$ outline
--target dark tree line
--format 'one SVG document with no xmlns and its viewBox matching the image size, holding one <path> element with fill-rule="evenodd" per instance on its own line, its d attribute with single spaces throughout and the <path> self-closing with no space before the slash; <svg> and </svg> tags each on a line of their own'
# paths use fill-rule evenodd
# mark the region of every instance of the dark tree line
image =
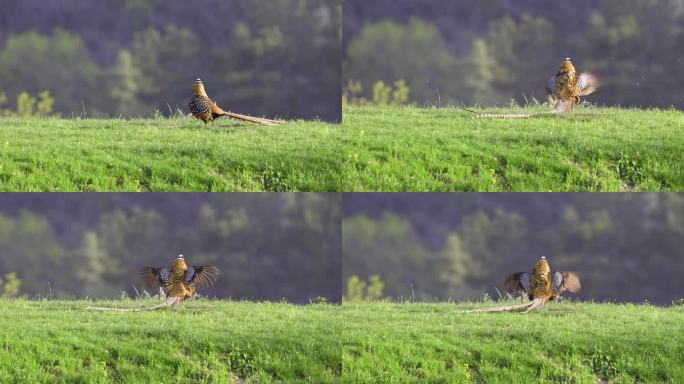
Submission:
<svg viewBox="0 0 684 384">
<path fill-rule="evenodd" d="M 503 280 L 507 273 L 531 269 L 540 256 L 546 256 L 554 269 L 576 271 L 583 281 L 582 299 L 629 301 L 665 304 L 684 298 L 684 252 L 684 194 L 671 193 L 636 194 L 423 194 L 419 200 L 410 194 L 344 194 L 343 210 L 343 281 L 356 274 L 365 279 L 377 273 L 385 283 L 385 295 L 408 298 L 413 294 L 424 299 L 476 299 L 486 293 L 496 298 L 503 287 Z"/>
<path fill-rule="evenodd" d="M 198 1 L 118 0 L 92 1 L 29 0 L 20 2 L 0 0 L 0 92 L 5 92 L 10 109 L 14 106 L 18 93 L 25 91 L 33 95 L 47 89 L 55 99 L 55 110 L 67 116 L 82 115 L 84 108 L 89 116 L 149 116 L 158 111 L 166 115 L 179 108 L 187 113 L 187 104 L 193 80 L 203 78 L 209 95 L 231 110 L 254 114 L 295 118 L 319 118 L 332 121 L 341 121 L 339 90 L 340 84 L 341 6 L 339 0 L 202 0 Z"/>
<path fill-rule="evenodd" d="M 119 194 L 3 194 L 0 198 L 0 277 L 15 271 L 22 284 L 20 293 L 31 297 L 52 295 L 59 298 L 118 297 L 122 291 L 135 296 L 134 286 L 141 291 L 143 287 L 137 271 L 142 266 L 167 266 L 181 253 L 191 265 L 217 265 L 222 272 L 217 284 L 203 293 L 210 296 L 307 302 L 321 296 L 332 302 L 340 301 L 340 211 L 339 196 L 332 194 L 182 194 L 166 193 L 146 195 Z"/>
<path fill-rule="evenodd" d="M 542 103 L 545 99 L 544 82 L 556 72 L 564 57 L 572 57 L 579 71 L 591 71 L 601 78 L 602 87 L 590 100 L 599 104 L 647 107 L 671 107 L 684 108 L 684 94 L 678 90 L 684 86 L 684 2 L 680 0 L 661 1 L 639 0 L 584 0 L 569 2 L 542 2 L 531 0 L 440 1 L 436 0 L 344 0 L 344 81 L 361 81 L 367 96 L 376 80 L 383 80 L 386 84 L 403 78 L 411 88 L 411 100 L 420 104 L 436 104 L 439 96 L 442 103 L 498 105 L 508 104 L 511 99 L 523 104 L 535 99 Z"/>
</svg>

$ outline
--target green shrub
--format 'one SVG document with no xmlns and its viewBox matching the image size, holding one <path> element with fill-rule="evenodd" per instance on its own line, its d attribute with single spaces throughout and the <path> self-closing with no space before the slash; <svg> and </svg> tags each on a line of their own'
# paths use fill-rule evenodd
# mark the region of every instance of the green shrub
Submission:
<svg viewBox="0 0 684 384">
<path fill-rule="evenodd" d="M 10 298 L 19 296 L 19 291 L 21 284 L 21 280 L 15 275 L 17 274 L 13 272 L 5 275 L 5 281 L 0 277 L 0 299 Z"/>
<path fill-rule="evenodd" d="M 49 91 L 46 90 L 41 92 L 37 96 L 37 98 L 32 96 L 27 92 L 21 92 L 17 97 L 17 104 L 16 111 L 12 111 L 11 109 L 0 109 L 0 116 L 13 116 L 25 118 L 51 116 L 53 111 L 54 100 Z M 0 94 L 0 106 L 6 103 L 7 98 L 4 92 Z"/>
<path fill-rule="evenodd" d="M 375 274 L 370 276 L 367 282 L 354 275 L 349 278 L 347 284 L 347 292 L 343 299 L 345 302 L 354 303 L 375 301 L 381 299 L 382 297 L 385 284 L 381 279 L 379 275 Z"/>
</svg>

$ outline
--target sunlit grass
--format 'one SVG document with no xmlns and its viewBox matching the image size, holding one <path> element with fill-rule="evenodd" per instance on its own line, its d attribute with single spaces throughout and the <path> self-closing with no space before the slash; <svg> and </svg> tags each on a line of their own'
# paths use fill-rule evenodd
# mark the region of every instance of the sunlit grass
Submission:
<svg viewBox="0 0 684 384">
<path fill-rule="evenodd" d="M 627 305 L 584 303 L 552 303 L 544 310 L 527 314 L 517 313 L 459 313 L 464 309 L 501 304 L 486 301 L 482 303 L 380 303 L 344 305 L 343 316 L 350 325 L 344 330 L 343 363 L 343 382 L 428 383 L 628 383 L 640 382 L 677 383 L 684 381 L 684 307 L 662 308 L 646 305 Z"/>
<path fill-rule="evenodd" d="M 207 126 L 190 117 L 179 117 L 167 119 L 0 119 L 0 191 L 259 191 L 336 191 L 340 183 L 339 126 L 316 121 L 294 121 L 274 127 L 261 126 L 222 118 Z"/>
<path fill-rule="evenodd" d="M 684 113 L 674 110 L 653 110 L 606 108 L 577 108 L 573 115 L 546 115 L 525 119 L 477 118 L 475 114 L 454 108 L 375 107 L 350 107 L 343 110 L 343 189 L 350 191 L 684 191 Z M 476 109 L 496 113 L 517 113 L 540 112 L 543 108 Z"/>
<path fill-rule="evenodd" d="M 167 309 L 144 312 L 101 312 L 85 309 L 89 306 L 146 308 L 159 303 L 153 300 L 97 301 L 48 301 L 0 300 L 0 383 L 37 383 L 60 382 L 73 383 L 268 383 L 272 382 L 321 383 L 336 383 L 341 372 L 341 346 L 336 328 L 340 323 L 336 320 L 340 307 L 333 305 L 316 305 L 302 306 L 283 303 L 266 303 L 219 301 L 189 301 L 179 310 Z"/>
</svg>

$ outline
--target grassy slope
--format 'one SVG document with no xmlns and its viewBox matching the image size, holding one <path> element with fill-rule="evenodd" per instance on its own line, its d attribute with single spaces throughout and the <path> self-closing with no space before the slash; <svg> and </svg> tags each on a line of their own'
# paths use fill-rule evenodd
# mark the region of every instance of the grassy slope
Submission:
<svg viewBox="0 0 684 384">
<path fill-rule="evenodd" d="M 0 119 L 0 191 L 258 191 L 262 190 L 283 191 L 330 191 L 339 189 L 339 126 L 318 122 L 292 122 L 276 127 L 266 127 L 225 119 L 218 120 L 212 125 L 207 126 L 191 118 L 121 120 L 73 119 Z"/>
<path fill-rule="evenodd" d="M 453 108 L 440 109 L 353 107 L 343 110 L 344 136 L 342 150 L 346 161 L 343 166 L 344 189 L 350 191 L 636 191 L 684 190 L 684 113 L 675 111 L 604 108 L 578 109 L 574 116 L 550 115 L 526 119 L 506 119 L 474 118 L 473 114 Z M 505 110 L 487 109 L 496 113 L 540 111 L 542 109 Z"/>
<path fill-rule="evenodd" d="M 552 303 L 544 311 L 530 314 L 511 313 L 463 314 L 457 311 L 477 306 L 498 304 L 401 304 L 377 303 L 344 306 L 344 316 L 354 326 L 344 330 L 343 377 L 345 382 L 422 383 L 527 383 L 667 382 L 684 383 L 684 308 L 659 308 L 651 306 L 578 303 Z"/>
<path fill-rule="evenodd" d="M 107 383 L 234 382 L 289 382 L 331 383 L 337 381 L 341 368 L 341 348 L 337 333 L 331 330 L 331 321 L 340 307 L 331 305 L 296 306 L 288 304 L 215 301 L 189 302 L 181 309 L 130 313 L 85 311 L 87 305 L 142 307 L 158 303 L 150 300 L 106 302 L 62 301 L 18 301 L 0 301 L 0 383 L 70 382 Z"/>
</svg>

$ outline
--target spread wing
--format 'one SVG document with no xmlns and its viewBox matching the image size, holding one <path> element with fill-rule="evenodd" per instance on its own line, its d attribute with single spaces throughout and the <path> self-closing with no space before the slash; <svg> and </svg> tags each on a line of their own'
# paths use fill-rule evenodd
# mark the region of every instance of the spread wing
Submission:
<svg viewBox="0 0 684 384">
<path fill-rule="evenodd" d="M 530 290 L 530 273 L 526 272 L 518 272 L 507 276 L 504 282 L 504 285 L 508 293 L 526 292 Z"/>
<path fill-rule="evenodd" d="M 574 293 L 579 291 L 581 289 L 581 285 L 579 279 L 575 273 L 571 272 L 567 272 L 555 271 L 552 275 L 552 289 L 559 293 L 567 290 Z"/>
<path fill-rule="evenodd" d="M 185 274 L 184 278 L 184 282 L 191 287 L 198 288 L 203 288 L 208 287 L 214 284 L 219 274 L 219 269 L 215 266 L 189 266 Z"/>
<path fill-rule="evenodd" d="M 140 274 L 145 284 L 149 288 L 154 289 L 165 286 L 169 284 L 169 275 L 170 271 L 168 268 L 160 267 L 144 267 L 140 269 Z"/>
<path fill-rule="evenodd" d="M 580 73 L 577 79 L 577 87 L 579 91 L 579 96 L 585 96 L 590 94 L 594 92 L 598 89 L 599 85 L 599 81 L 597 77 L 591 74 L 587 73 Z"/>
<path fill-rule="evenodd" d="M 556 93 L 556 81 L 555 76 L 551 76 L 548 80 L 546 86 L 546 91 L 551 95 L 555 95 Z"/>
</svg>

